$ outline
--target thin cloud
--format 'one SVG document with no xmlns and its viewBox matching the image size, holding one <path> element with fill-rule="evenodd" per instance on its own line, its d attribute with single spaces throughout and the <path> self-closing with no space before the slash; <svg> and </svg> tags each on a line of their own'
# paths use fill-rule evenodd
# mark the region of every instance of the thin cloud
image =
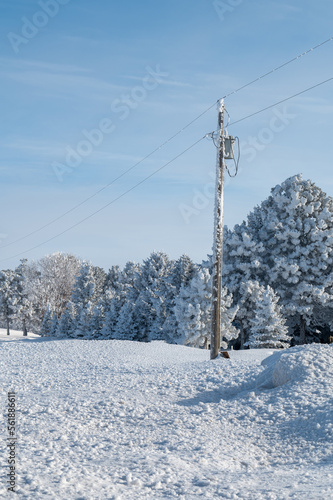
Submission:
<svg viewBox="0 0 333 500">
<path fill-rule="evenodd" d="M 30 139 L 18 139 L 10 142 L 2 141 L 1 146 L 2 150 L 12 150 L 29 155 L 49 156 L 58 154 L 62 152 L 63 146 L 60 142 L 39 141 L 35 141 Z"/>
<path fill-rule="evenodd" d="M 186 87 L 194 88 L 193 87 L 193 85 L 187 82 L 166 79 L 159 82 L 159 84 L 166 86 Z M 122 78 L 135 81 L 142 82 L 142 77 L 135 76 L 131 75 L 121 75 Z"/>
<path fill-rule="evenodd" d="M 73 65 L 56 64 L 43 61 L 30 60 L 26 59 L 15 59 L 0 57 L 0 65 L 5 66 L 8 70 L 8 67 L 13 67 L 11 68 L 22 70 L 23 67 L 29 68 L 33 68 L 55 73 L 59 72 L 78 73 L 76 72 L 85 73 L 91 73 L 91 70 L 79 66 Z"/>
</svg>

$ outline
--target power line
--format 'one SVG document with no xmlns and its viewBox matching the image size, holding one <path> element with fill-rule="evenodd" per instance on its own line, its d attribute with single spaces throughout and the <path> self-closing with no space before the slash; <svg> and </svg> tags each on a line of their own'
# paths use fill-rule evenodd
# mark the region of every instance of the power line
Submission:
<svg viewBox="0 0 333 500">
<path fill-rule="evenodd" d="M 42 246 L 68 232 L 94 216 L 116 202 L 127 194 L 132 191 L 162 170 L 187 152 L 195 146 L 204 139 L 207 137 L 206 136 L 202 137 L 190 146 L 184 150 L 176 156 L 160 167 L 150 174 L 117 197 L 112 200 L 94 212 L 79 221 L 61 232 L 37 245 L 23 252 L 21 252 L 11 257 L 5 259 L 1 259 L 0 262 L 8 261 L 9 260 L 26 254 Z"/>
<path fill-rule="evenodd" d="M 11 242 L 1 246 L 0 249 L 5 248 L 21 241 L 37 233 L 58 221 L 78 208 L 93 198 L 112 185 L 150 157 L 155 153 L 161 149 L 176 137 L 189 127 L 200 118 L 216 105 L 216 101 L 214 103 L 181 129 L 155 149 L 139 161 L 126 170 L 121 174 L 110 182 L 88 197 L 70 209 L 59 216 L 53 219 L 47 223 L 26 235 L 19 238 Z"/>
<path fill-rule="evenodd" d="M 82 201 L 57 217 L 55 218 L 31 232 L 13 241 L 1 246 L 0 249 L 8 247 L 13 245 L 39 232 L 58 221 L 78 208 L 102 192 L 135 168 L 161 149 L 194 123 L 216 105 L 221 100 L 219 99 L 201 113 L 195 118 L 155 149 L 143 158 L 110 182 Z M 238 88 L 223 97 L 223 99 L 235 94 L 253 84 L 295 61 L 320 47 L 333 40 L 332 36 L 313 47 L 291 59 L 277 67 Z"/>
<path fill-rule="evenodd" d="M 255 79 L 249 82 L 235 90 L 231 92 L 222 98 L 224 99 L 232 95 L 257 82 L 284 67 L 313 51 L 327 43 L 333 40 L 333 37 L 331 37 L 302 53 L 298 55 L 286 62 Z"/>
<path fill-rule="evenodd" d="M 160 167 L 140 181 L 117 197 L 112 200 L 97 210 L 61 232 L 39 244 L 25 251 L 8 258 L 0 260 L 2 262 L 18 257 L 36 249 L 53 240 L 73 229 L 100 212 L 120 199 L 127 194 L 132 191 L 166 167 L 184 154 L 208 136 L 210 134 L 207 134 L 201 138 L 176 156 Z M 333 77 L 328 79 L 290 96 L 273 104 L 229 124 L 229 127 L 267 110 L 282 103 L 294 98 L 326 83 L 333 80 Z"/>
<path fill-rule="evenodd" d="M 210 134 L 205 135 L 193 144 L 146 177 L 114 199 L 86 217 L 49 239 L 25 251 L 8 258 L 0 260 L 2 262 L 18 257 L 36 249 L 66 233 L 84 222 L 100 212 L 117 201 L 140 185 L 170 164 L 191 149 Z M 229 127 L 267 110 L 282 103 L 294 98 L 326 83 L 333 80 L 333 77 L 328 79 L 290 96 L 273 104 L 229 124 Z"/>
<path fill-rule="evenodd" d="M 333 80 L 333 77 L 332 77 L 328 79 L 310 87 L 295 94 L 277 102 L 262 109 L 244 117 L 229 124 L 229 127 L 241 122 L 247 119 L 265 111 L 294 98 L 309 91 L 326 83 Z"/>
</svg>

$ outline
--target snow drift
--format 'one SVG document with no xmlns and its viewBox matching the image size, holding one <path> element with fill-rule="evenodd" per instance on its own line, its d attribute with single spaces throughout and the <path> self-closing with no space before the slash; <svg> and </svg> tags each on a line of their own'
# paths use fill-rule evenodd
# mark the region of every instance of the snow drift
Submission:
<svg viewBox="0 0 333 500">
<path fill-rule="evenodd" d="M 325 345 L 311 344 L 313 345 L 295 347 L 291 349 L 280 351 L 265 359 L 262 363 L 266 369 L 259 377 L 257 383 L 257 388 L 267 388 L 283 386 L 289 382 L 292 384 L 308 386 L 308 390 L 315 385 L 317 389 L 323 390 L 326 384 L 330 386 L 332 384 L 333 366 L 333 346 L 329 345 Z"/>
</svg>

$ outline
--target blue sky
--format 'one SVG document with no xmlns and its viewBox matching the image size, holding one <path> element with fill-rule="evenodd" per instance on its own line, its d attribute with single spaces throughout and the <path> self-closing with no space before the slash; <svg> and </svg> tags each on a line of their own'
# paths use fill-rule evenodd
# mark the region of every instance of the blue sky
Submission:
<svg viewBox="0 0 333 500">
<path fill-rule="evenodd" d="M 219 98 L 332 36 L 333 5 L 329 0 L 309 1 L 181 0 L 151 1 L 21 0 L 13 0 L 2 5 L 0 59 L 2 103 L 0 171 L 3 215 L 0 222 L 1 268 L 15 267 L 21 258 L 35 259 L 56 251 L 71 252 L 105 268 L 131 260 L 141 261 L 154 250 L 163 250 L 174 259 L 186 252 L 198 263 L 211 251 L 213 228 L 213 187 L 216 151 L 212 142 L 206 139 L 128 194 L 124 193 L 216 127 L 217 111 L 214 104 Z M 298 173 L 313 180 L 329 195 L 333 195 L 331 148 L 333 118 L 332 81 L 307 93 L 230 127 L 229 133 L 239 136 L 241 144 L 240 170 L 236 178 L 227 180 L 225 191 L 225 223 L 230 227 L 246 218 L 249 211 L 269 195 L 271 187 Z M 225 104 L 233 122 L 320 82 L 332 77 L 333 40 L 314 51 L 226 99 Z M 110 183 L 209 107 L 214 106 L 185 131 L 106 189 L 53 224 L 47 224 Z M 119 200 L 60 237 L 54 237 L 120 196 Z"/>
</svg>

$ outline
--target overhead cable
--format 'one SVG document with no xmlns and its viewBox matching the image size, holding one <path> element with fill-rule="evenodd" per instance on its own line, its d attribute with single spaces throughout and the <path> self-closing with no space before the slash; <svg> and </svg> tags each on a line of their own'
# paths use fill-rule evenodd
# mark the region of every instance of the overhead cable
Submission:
<svg viewBox="0 0 333 500">
<path fill-rule="evenodd" d="M 0 262 L 3 262 L 26 254 L 42 246 L 68 232 L 94 216 L 113 204 L 138 187 L 169 165 L 195 146 L 207 136 L 204 136 L 187 148 L 157 169 L 140 181 L 106 204 L 101 207 L 97 210 L 87 216 L 54 236 L 31 248 L 5 259 L 1 259 Z"/>
<path fill-rule="evenodd" d="M 320 86 L 333 80 L 333 77 L 330 78 L 312 86 L 293 95 L 279 101 L 262 109 L 244 117 L 229 124 L 229 127 L 241 122 L 247 119 L 265 111 L 294 98 L 307 92 L 315 88 Z"/>
<path fill-rule="evenodd" d="M 39 232 L 58 221 L 78 208 L 99 194 L 135 168 L 165 146 L 189 127 L 215 106 L 220 100 L 220 98 L 186 125 L 155 149 L 139 161 L 126 170 L 121 174 L 110 182 L 82 201 L 60 215 L 43 225 L 29 233 L 13 241 L 0 246 L 0 248 L 5 248 L 13 245 Z M 227 94 L 223 97 L 224 99 L 238 92 L 255 83 L 279 70 L 313 51 L 327 43 L 333 40 L 332 36 L 304 52 L 291 59 L 251 81 Z"/>
</svg>

